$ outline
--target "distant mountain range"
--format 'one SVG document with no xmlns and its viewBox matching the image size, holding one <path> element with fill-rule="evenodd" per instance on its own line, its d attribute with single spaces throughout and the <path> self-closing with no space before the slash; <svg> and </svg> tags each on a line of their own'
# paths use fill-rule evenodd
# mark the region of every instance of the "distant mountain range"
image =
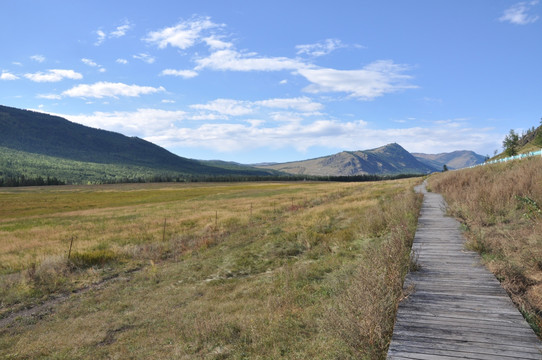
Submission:
<svg viewBox="0 0 542 360">
<path fill-rule="evenodd" d="M 477 154 L 472 151 L 462 150 L 464 151 L 456 151 L 449 153 L 432 154 L 412 153 L 412 155 L 421 162 L 436 169 L 442 170 L 445 164 L 450 170 L 468 167 L 482 163 L 487 159 L 484 156 Z"/>
<path fill-rule="evenodd" d="M 450 169 L 455 169 L 480 163 L 484 161 L 484 157 L 469 151 L 457 151 L 450 153 L 434 155 L 424 154 L 411 154 L 398 144 L 394 143 L 374 149 L 362 151 L 344 151 L 333 155 L 301 161 L 282 163 L 253 165 L 263 169 L 271 169 L 293 174 L 329 176 L 345 176 L 369 174 L 389 175 L 402 174 L 421 174 L 442 171 L 444 163 Z"/>
<path fill-rule="evenodd" d="M 218 160 L 212 161 L 202 161 L 180 157 L 154 144 L 136 137 L 128 137 L 118 133 L 96 129 L 74 123 L 60 117 L 0 105 L 0 179 L 11 177 L 55 177 L 69 183 L 91 183 L 156 179 L 160 180 L 172 178 L 178 180 L 189 178 L 235 177 L 239 178 L 296 175 L 331 176 L 422 174 L 443 170 L 444 163 L 450 169 L 460 168 L 482 162 L 485 158 L 470 151 L 457 151 L 452 153 L 432 155 L 424 154 L 411 154 L 396 143 L 374 149 L 362 151 L 345 151 L 332 155 L 319 158 L 280 164 L 269 163 L 252 166 Z"/>
</svg>

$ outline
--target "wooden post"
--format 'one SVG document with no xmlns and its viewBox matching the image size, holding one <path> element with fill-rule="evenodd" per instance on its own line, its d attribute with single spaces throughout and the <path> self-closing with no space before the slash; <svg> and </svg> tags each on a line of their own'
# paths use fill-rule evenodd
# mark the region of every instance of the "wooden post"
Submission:
<svg viewBox="0 0 542 360">
<path fill-rule="evenodd" d="M 70 259 L 72 248 L 73 242 L 74 240 L 74 236 L 71 237 L 71 238 L 69 250 L 68 256 L 68 260 Z"/>
<path fill-rule="evenodd" d="M 217 226 L 218 218 L 218 213 L 219 212 L 215 211 L 215 231 L 218 230 L 218 224 Z"/>
<path fill-rule="evenodd" d="M 164 219 L 163 232 L 163 237 L 162 241 L 165 242 L 166 226 L 166 224 L 167 218 Z"/>
</svg>

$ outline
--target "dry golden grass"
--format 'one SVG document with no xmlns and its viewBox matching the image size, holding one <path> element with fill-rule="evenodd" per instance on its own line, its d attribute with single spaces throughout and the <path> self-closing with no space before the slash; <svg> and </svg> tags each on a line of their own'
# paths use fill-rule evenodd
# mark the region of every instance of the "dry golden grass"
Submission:
<svg viewBox="0 0 542 360">
<path fill-rule="evenodd" d="M 0 357 L 9 359 L 26 358 L 126 358 L 235 359 L 316 358 L 320 359 L 383 358 L 390 338 L 403 277 L 409 264 L 409 246 L 413 236 L 420 200 L 412 191 L 416 178 L 397 181 L 370 183 L 274 183 L 171 185 L 100 187 L 41 192 L 32 189 L 16 193 L 5 205 L 16 202 L 16 195 L 29 196 L 32 206 L 21 207 L 0 223 L 1 241 L 9 236 L 10 251 L 0 246 L 0 264 L 9 263 L 0 275 L 1 309 L 3 314 L 58 292 L 67 291 L 115 274 L 116 278 L 86 292 L 74 295 L 55 307 L 51 314 L 21 319 L 0 331 Z M 73 235 L 78 262 L 66 262 L 69 240 Z M 31 208 L 46 203 L 47 211 Z M 77 194 L 83 195 L 84 200 L 76 201 Z M 134 267 L 142 270 L 129 273 Z M 43 195 L 48 201 L 38 201 Z"/>
<path fill-rule="evenodd" d="M 451 214 L 459 218 L 465 226 L 469 247 L 481 253 L 490 270 L 494 273 L 528 320 L 535 331 L 540 335 L 542 326 L 542 161 L 539 157 L 513 162 L 439 174 L 430 178 L 429 182 L 431 189 L 444 195 L 450 207 Z"/>
</svg>

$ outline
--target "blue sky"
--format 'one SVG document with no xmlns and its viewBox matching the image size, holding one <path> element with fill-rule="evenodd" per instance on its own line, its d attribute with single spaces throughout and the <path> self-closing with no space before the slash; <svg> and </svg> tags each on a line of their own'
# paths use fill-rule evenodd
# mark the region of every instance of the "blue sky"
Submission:
<svg viewBox="0 0 542 360">
<path fill-rule="evenodd" d="M 219 159 L 246 163 L 299 160 L 327 155 L 344 150 L 364 150 L 396 142 L 412 152 L 435 153 L 466 149 L 485 155 L 501 149 L 502 140 L 511 128 L 520 132 L 538 124 L 542 115 L 542 2 L 534 1 L 484 0 L 436 1 L 432 0 L 282 1 L 201 0 L 195 1 L 16 0 L 3 2 L 0 14 L 0 104 L 58 114 L 74 122 L 144 138 L 182 156 L 200 159 Z"/>
</svg>

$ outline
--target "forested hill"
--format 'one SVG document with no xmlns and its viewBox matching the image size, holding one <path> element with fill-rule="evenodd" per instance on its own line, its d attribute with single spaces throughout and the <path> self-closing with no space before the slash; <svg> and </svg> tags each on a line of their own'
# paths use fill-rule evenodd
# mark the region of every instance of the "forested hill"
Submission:
<svg viewBox="0 0 542 360">
<path fill-rule="evenodd" d="M 79 161 L 98 163 L 132 165 L 188 172 L 214 172 L 213 168 L 203 166 L 196 161 L 187 159 L 177 156 L 158 146 L 139 138 L 126 136 L 113 132 L 91 128 L 71 122 L 63 118 L 46 114 L 3 106 L 0 106 L 0 146 L 16 150 Z"/>
<path fill-rule="evenodd" d="M 63 118 L 33 111 L 17 109 L 12 107 L 0 106 L 0 147 L 32 154 L 37 154 L 67 160 L 97 164 L 131 166 L 156 170 L 156 174 L 166 171 L 169 173 L 197 175 L 265 175 L 269 173 L 261 170 L 248 167 L 244 169 L 229 169 L 203 164 L 198 161 L 180 157 L 154 144 L 136 137 L 128 137 L 118 133 L 92 128 L 71 122 Z"/>
</svg>

